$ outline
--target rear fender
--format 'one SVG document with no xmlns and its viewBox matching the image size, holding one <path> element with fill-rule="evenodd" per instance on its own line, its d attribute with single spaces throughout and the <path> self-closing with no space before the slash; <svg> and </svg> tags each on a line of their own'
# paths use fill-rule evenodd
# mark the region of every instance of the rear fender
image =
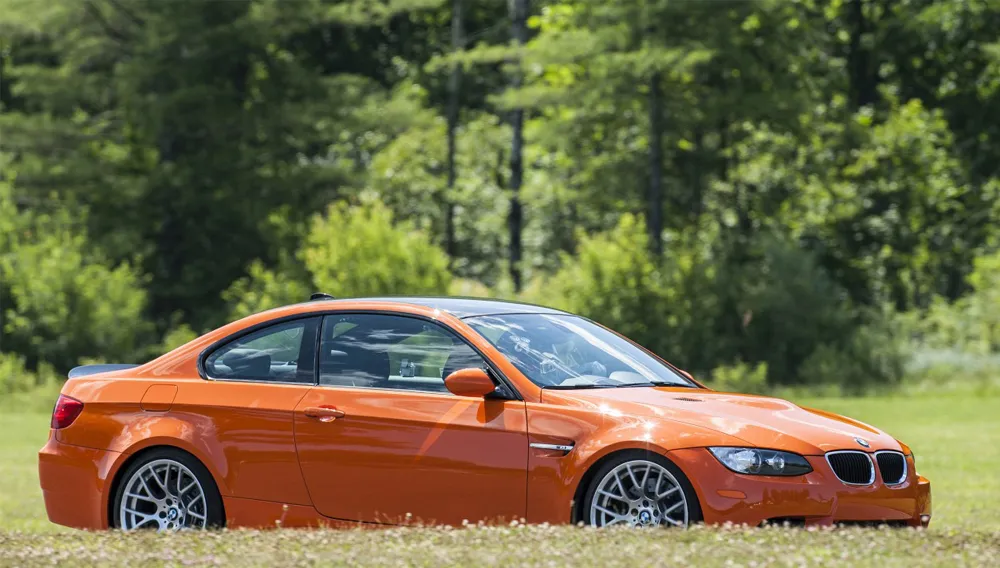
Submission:
<svg viewBox="0 0 1000 568">
<path fill-rule="evenodd" d="M 84 411 L 70 427 L 55 431 L 56 439 L 62 443 L 120 453 L 122 456 L 114 471 L 132 455 L 144 449 L 155 446 L 171 446 L 180 448 L 198 458 L 212 474 L 221 493 L 228 496 L 231 485 L 228 481 L 231 473 L 226 456 L 215 435 L 217 424 L 204 415 L 168 409 L 177 390 L 168 390 L 169 394 L 166 398 L 149 397 L 149 408 L 156 411 L 145 411 L 140 403 L 153 387 L 168 387 L 172 385 L 157 381 L 137 379 L 119 380 L 101 375 L 69 379 L 61 392 L 84 402 Z"/>
<path fill-rule="evenodd" d="M 215 426 L 210 419 L 190 413 L 178 413 L 156 414 L 145 412 L 139 412 L 123 421 L 123 428 L 120 433 L 112 442 L 110 450 L 122 453 L 112 469 L 112 475 L 108 479 L 115 479 L 125 464 L 138 453 L 153 447 L 173 447 L 188 452 L 200 461 L 211 474 L 222 496 L 231 496 L 229 478 L 231 473 L 226 454 L 213 434 Z"/>
</svg>

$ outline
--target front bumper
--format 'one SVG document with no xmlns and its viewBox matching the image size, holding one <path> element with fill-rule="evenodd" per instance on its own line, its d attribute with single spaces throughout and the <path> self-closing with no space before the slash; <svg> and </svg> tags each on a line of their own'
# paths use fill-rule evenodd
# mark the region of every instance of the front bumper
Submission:
<svg viewBox="0 0 1000 568">
<path fill-rule="evenodd" d="M 76 528 L 97 530 L 108 528 L 108 514 L 107 489 L 109 485 L 109 473 L 122 454 L 116 452 L 89 448 L 60 443 L 51 433 L 49 440 L 39 452 L 39 476 L 48 518 L 53 523 Z"/>
<path fill-rule="evenodd" d="M 906 480 L 901 485 L 885 486 L 878 478 L 872 486 L 847 486 L 837 478 L 823 456 L 806 456 L 814 470 L 807 475 L 792 477 L 755 476 L 737 474 L 727 469 L 704 447 L 672 451 L 667 454 L 686 474 L 697 493 L 705 522 L 709 524 L 731 523 L 757 526 L 767 521 L 790 521 L 821 525 L 842 522 L 884 522 L 904 524 L 911 526 L 927 526 L 931 513 L 930 485 L 928 480 L 916 475 L 912 456 L 907 457 L 908 472 Z"/>
</svg>

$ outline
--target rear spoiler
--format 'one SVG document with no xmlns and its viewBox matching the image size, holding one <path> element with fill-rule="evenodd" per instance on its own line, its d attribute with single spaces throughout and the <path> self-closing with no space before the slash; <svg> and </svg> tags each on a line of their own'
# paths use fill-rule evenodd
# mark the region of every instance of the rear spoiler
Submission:
<svg viewBox="0 0 1000 568">
<path fill-rule="evenodd" d="M 135 368 L 139 366 L 135 364 L 96 364 L 94 365 L 86 365 L 75 367 L 69 372 L 68 377 L 70 379 L 92 375 L 96 374 Z"/>
</svg>

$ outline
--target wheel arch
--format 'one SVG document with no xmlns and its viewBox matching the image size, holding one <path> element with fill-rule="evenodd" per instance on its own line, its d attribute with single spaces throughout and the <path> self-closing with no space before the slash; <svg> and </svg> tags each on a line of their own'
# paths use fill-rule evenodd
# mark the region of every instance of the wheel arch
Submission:
<svg viewBox="0 0 1000 568">
<path fill-rule="evenodd" d="M 624 454 L 635 453 L 641 453 L 657 455 L 673 464 L 680 469 L 676 463 L 667 456 L 667 451 L 660 447 L 646 444 L 642 446 L 635 445 L 614 447 L 603 453 L 593 456 L 574 488 L 571 515 L 571 522 L 576 525 L 584 521 L 583 515 L 584 499 L 588 488 L 597 472 L 608 462 Z"/>
<path fill-rule="evenodd" d="M 194 415 L 175 415 L 171 412 L 163 413 L 155 413 L 143 412 L 133 420 L 129 421 L 123 430 L 116 432 L 106 447 L 109 451 L 119 452 L 120 456 L 109 473 L 109 479 L 117 475 L 136 454 L 155 447 L 164 447 L 175 448 L 193 456 L 208 470 L 222 496 L 232 495 L 228 482 L 232 473 L 226 453 L 216 437 L 198 433 L 211 432 L 216 428 L 208 419 Z"/>
<path fill-rule="evenodd" d="M 125 454 L 115 468 L 110 477 L 111 480 L 105 493 L 105 512 L 108 528 L 113 528 L 115 499 L 124 474 L 132 464 L 150 453 L 161 450 L 167 450 L 182 453 L 201 464 L 210 475 L 220 494 L 221 516 L 225 527 L 227 518 L 225 507 L 225 499 L 221 498 L 224 495 L 219 477 L 207 463 L 197 455 L 180 446 L 168 443 L 151 443 L 144 446 L 131 453 Z"/>
<path fill-rule="evenodd" d="M 585 500 L 588 488 L 599 470 L 608 462 L 625 454 L 641 454 L 657 456 L 671 464 L 683 475 L 684 479 L 677 481 L 688 484 L 694 499 L 698 501 L 696 505 L 700 515 L 701 507 L 701 496 L 688 474 L 675 460 L 671 459 L 668 451 L 663 448 L 647 444 L 643 446 L 620 446 L 610 450 L 593 459 L 587 467 L 573 491 L 573 506 L 571 512 L 571 523 L 576 524 L 587 521 L 584 517 Z"/>
</svg>

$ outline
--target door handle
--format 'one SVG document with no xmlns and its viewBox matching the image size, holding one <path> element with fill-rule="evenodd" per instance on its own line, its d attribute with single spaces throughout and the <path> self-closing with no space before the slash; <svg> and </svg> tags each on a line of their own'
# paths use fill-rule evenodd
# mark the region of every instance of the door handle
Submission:
<svg viewBox="0 0 1000 568">
<path fill-rule="evenodd" d="M 334 407 L 330 406 L 321 406 L 319 407 L 308 407 L 303 410 L 306 417 L 317 419 L 322 422 L 330 422 L 345 416 L 345 412 Z"/>
</svg>

